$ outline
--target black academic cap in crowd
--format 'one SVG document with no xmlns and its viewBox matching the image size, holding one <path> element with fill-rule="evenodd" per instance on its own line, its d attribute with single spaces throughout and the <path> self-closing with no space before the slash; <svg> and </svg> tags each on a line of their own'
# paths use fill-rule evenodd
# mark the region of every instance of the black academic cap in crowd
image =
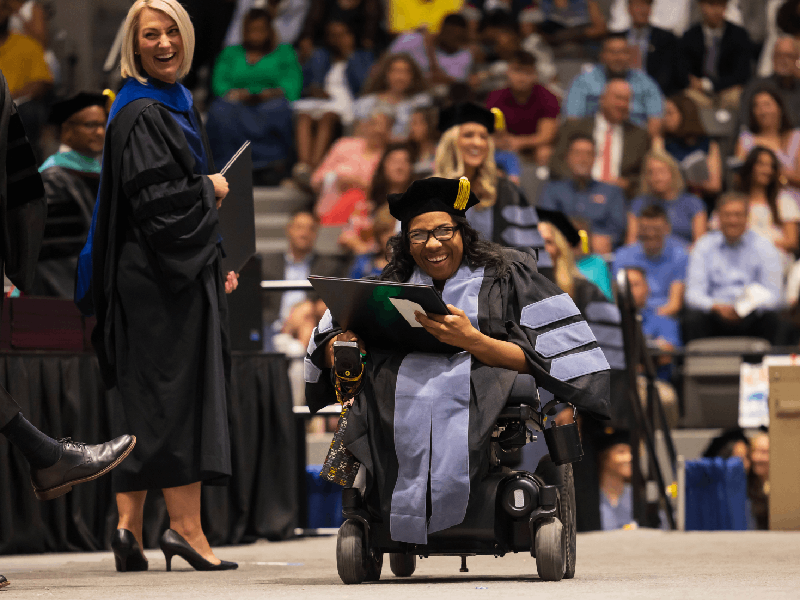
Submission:
<svg viewBox="0 0 800 600">
<path fill-rule="evenodd" d="M 58 102 L 53 105 L 50 114 L 50 122 L 57 125 L 61 125 L 76 113 L 90 106 L 98 106 L 106 110 L 108 100 L 108 96 L 101 93 L 80 92 L 77 94 L 64 100 Z"/>
<path fill-rule="evenodd" d="M 719 457 L 722 451 L 727 445 L 737 441 L 744 441 L 749 447 L 749 441 L 743 429 L 737 427 L 725 431 L 718 436 L 712 439 L 702 457 L 709 458 Z"/>
<path fill-rule="evenodd" d="M 630 445 L 630 431 L 622 429 L 618 429 L 610 427 L 606 427 L 601 431 L 597 433 L 594 439 L 595 450 L 598 454 L 618 444 L 626 444 Z"/>
<path fill-rule="evenodd" d="M 476 123 L 484 125 L 491 134 L 496 130 L 501 130 L 505 129 L 505 119 L 503 113 L 497 108 L 490 110 L 480 105 L 470 102 L 460 102 L 444 109 L 440 110 L 438 128 L 440 132 L 444 132 L 453 127 L 467 123 Z"/>
<path fill-rule="evenodd" d="M 546 222 L 551 224 L 562 233 L 569 245 L 573 247 L 577 246 L 581 243 L 582 237 L 578 230 L 563 212 L 537 208 L 536 210 L 540 222 Z"/>
<path fill-rule="evenodd" d="M 466 211 L 480 202 L 472 191 L 469 180 L 465 177 L 458 179 L 451 179 L 434 177 L 414 181 L 403 194 L 389 194 L 388 199 L 389 210 L 392 216 L 401 222 L 404 227 L 416 216 L 430 212 L 445 212 L 454 216 L 464 216 Z"/>
</svg>

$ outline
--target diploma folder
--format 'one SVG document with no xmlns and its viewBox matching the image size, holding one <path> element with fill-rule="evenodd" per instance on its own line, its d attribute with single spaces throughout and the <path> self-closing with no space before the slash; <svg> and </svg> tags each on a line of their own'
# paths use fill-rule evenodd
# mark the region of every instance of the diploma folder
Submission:
<svg viewBox="0 0 800 600">
<path fill-rule="evenodd" d="M 464 350 L 440 342 L 413 319 L 414 309 L 430 314 L 446 315 L 450 313 L 445 303 L 433 286 L 390 282 L 366 279 L 352 279 L 317 276 L 313 275 L 308 278 L 313 287 L 327 306 L 337 323 L 345 330 L 353 330 L 364 342 L 369 352 L 370 348 L 434 353 L 453 354 Z"/>
<path fill-rule="evenodd" d="M 219 217 L 225 255 L 222 261 L 223 274 L 232 271 L 239 273 L 245 265 L 256 252 L 256 242 L 251 149 L 247 142 L 220 172 L 225 176 L 230 190 L 219 210 Z"/>
</svg>

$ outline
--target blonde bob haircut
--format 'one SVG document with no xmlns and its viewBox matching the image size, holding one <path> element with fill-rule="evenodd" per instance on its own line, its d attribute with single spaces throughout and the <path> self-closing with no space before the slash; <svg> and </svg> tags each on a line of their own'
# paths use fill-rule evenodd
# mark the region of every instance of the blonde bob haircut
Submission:
<svg viewBox="0 0 800 600">
<path fill-rule="evenodd" d="M 147 75 L 142 67 L 140 58 L 135 54 L 139 29 L 140 14 L 145 7 L 162 12 L 174 20 L 182 38 L 184 53 L 184 60 L 177 72 L 177 80 L 181 79 L 189 72 L 192 63 L 195 45 L 195 38 L 194 29 L 188 14 L 178 0 L 137 0 L 130 9 L 127 15 L 124 26 L 124 36 L 121 51 L 121 78 L 133 77 L 141 83 L 146 84 Z"/>
<path fill-rule="evenodd" d="M 657 149 L 650 151 L 646 154 L 642 163 L 645 171 L 641 179 L 641 188 L 640 193 L 643 195 L 652 195 L 653 193 L 647 180 L 646 168 L 650 161 L 657 161 L 666 165 L 670 170 L 672 182 L 671 189 L 672 194 L 676 197 L 680 195 L 685 189 L 685 184 L 681 169 L 676 160 L 667 152 L 663 150 Z"/>
<path fill-rule="evenodd" d="M 458 145 L 458 141 L 460 134 L 460 124 L 448 129 L 442 136 L 435 153 L 435 176 L 452 179 L 457 179 L 465 175 L 465 167 L 463 157 Z M 498 174 L 494 156 L 495 150 L 494 141 L 490 135 L 488 142 L 488 152 L 487 157 L 483 163 L 478 169 L 474 178 L 480 185 L 481 191 L 479 195 L 480 203 L 475 209 L 491 207 L 496 203 Z"/>
</svg>

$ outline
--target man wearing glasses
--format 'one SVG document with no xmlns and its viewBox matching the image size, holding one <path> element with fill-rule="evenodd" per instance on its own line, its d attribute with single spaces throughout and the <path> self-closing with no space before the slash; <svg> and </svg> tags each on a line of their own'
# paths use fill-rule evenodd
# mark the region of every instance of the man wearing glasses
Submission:
<svg viewBox="0 0 800 600">
<path fill-rule="evenodd" d="M 50 121 L 60 127 L 60 150 L 44 162 L 40 169 L 45 188 L 48 207 L 48 218 L 33 290 L 34 295 L 73 298 L 76 261 L 86 239 L 99 186 L 100 162 L 105 136 L 107 95 L 82 92 L 53 106 Z"/>
</svg>

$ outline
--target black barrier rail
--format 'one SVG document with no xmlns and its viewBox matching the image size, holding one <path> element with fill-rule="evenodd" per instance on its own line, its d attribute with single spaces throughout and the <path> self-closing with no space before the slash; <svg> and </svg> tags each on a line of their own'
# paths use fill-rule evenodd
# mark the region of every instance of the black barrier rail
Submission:
<svg viewBox="0 0 800 600">
<path fill-rule="evenodd" d="M 675 514 L 672 500 L 675 495 L 678 474 L 676 453 L 665 411 L 656 386 L 656 367 L 647 347 L 641 326 L 641 319 L 636 310 L 631 293 L 626 271 L 622 268 L 616 276 L 617 302 L 620 311 L 626 360 L 627 392 L 634 421 L 631 428 L 633 507 L 635 521 L 650 527 L 659 527 L 659 507 L 664 509 L 670 529 L 676 530 Z M 661 430 L 667 449 L 672 475 L 672 494 L 669 494 L 656 452 L 654 432 L 658 426 Z M 643 410 L 638 390 L 637 377 L 640 367 L 647 382 L 646 406 Z M 640 453 L 642 437 L 645 443 L 647 458 L 647 469 L 643 471 Z M 658 489 L 657 497 L 647 493 L 654 486 Z"/>
</svg>

